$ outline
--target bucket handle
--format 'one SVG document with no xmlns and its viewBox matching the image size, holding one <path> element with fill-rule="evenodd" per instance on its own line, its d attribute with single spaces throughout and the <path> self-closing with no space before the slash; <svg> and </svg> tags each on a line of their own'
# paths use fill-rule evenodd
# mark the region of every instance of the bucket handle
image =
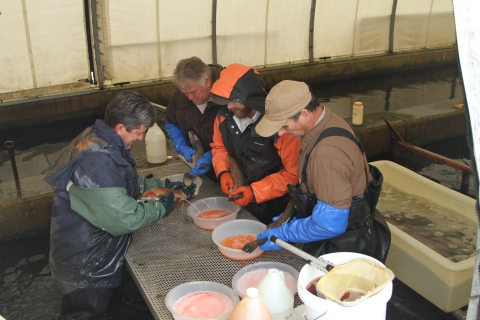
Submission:
<svg viewBox="0 0 480 320">
<path fill-rule="evenodd" d="M 324 316 L 328 311 L 327 309 L 324 313 L 319 316 L 315 318 L 309 319 L 306 317 L 305 313 L 303 314 L 303 318 L 306 320 L 317 320 Z"/>
</svg>

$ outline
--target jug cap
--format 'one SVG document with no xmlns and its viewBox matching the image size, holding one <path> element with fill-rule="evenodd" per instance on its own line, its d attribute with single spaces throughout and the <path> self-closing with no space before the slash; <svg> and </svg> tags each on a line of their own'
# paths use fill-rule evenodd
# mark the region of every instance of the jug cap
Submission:
<svg viewBox="0 0 480 320">
<path fill-rule="evenodd" d="M 253 288 L 248 288 L 246 292 L 248 297 L 254 298 L 258 296 L 259 294 L 259 292 L 257 288 L 255 288 L 251 287 Z"/>
</svg>

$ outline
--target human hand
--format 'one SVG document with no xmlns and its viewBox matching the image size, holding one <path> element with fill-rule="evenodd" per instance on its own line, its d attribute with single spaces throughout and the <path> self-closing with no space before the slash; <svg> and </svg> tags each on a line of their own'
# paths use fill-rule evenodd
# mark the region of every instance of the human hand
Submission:
<svg viewBox="0 0 480 320">
<path fill-rule="evenodd" d="M 184 157 L 186 161 L 190 162 L 192 160 L 192 156 L 196 153 L 196 150 L 187 145 L 185 145 L 181 148 L 180 153 L 183 157 Z"/>
<path fill-rule="evenodd" d="M 254 200 L 254 196 L 252 190 L 250 186 L 240 186 L 230 193 L 229 197 L 233 197 L 237 195 L 243 194 L 243 196 L 238 199 L 233 201 L 234 204 L 242 206 L 246 206 Z"/>
<path fill-rule="evenodd" d="M 222 173 L 219 178 L 222 191 L 227 195 L 229 195 L 231 190 L 234 186 L 234 182 L 232 177 L 230 173 L 226 171 Z"/>
<path fill-rule="evenodd" d="M 166 187 L 173 190 L 179 190 L 181 189 L 185 194 L 187 196 L 186 200 L 190 200 L 195 197 L 196 184 L 193 183 L 188 186 L 187 186 L 182 182 L 177 181 L 175 182 L 170 182 Z"/>
<path fill-rule="evenodd" d="M 278 228 L 270 228 L 272 229 L 267 229 L 263 232 L 258 235 L 257 239 L 267 238 L 267 242 L 260 246 L 261 249 L 265 251 L 280 250 L 283 248 L 269 240 L 271 236 L 275 236 L 279 237 L 278 234 Z"/>
<path fill-rule="evenodd" d="M 160 211 L 163 216 L 166 217 L 173 211 L 175 203 L 175 198 L 173 193 L 172 192 L 168 192 L 162 199 L 158 201 L 163 207 L 163 211 L 162 213 L 162 208 L 160 208 Z"/>
<path fill-rule="evenodd" d="M 212 162 L 212 152 L 210 151 L 206 153 L 196 162 L 196 163 L 194 167 L 191 169 L 190 174 L 196 176 L 202 175 L 208 173 L 210 170 Z"/>
</svg>

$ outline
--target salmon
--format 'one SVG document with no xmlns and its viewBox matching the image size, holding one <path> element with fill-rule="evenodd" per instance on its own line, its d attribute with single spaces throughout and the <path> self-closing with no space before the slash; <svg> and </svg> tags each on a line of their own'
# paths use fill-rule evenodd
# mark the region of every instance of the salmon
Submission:
<svg viewBox="0 0 480 320">
<path fill-rule="evenodd" d="M 196 134 L 193 131 L 189 130 L 188 133 L 189 139 L 193 149 L 197 151 L 196 152 L 192 157 L 191 161 L 190 161 L 195 167 L 196 162 L 205 154 L 204 149 L 202 144 L 200 140 Z M 186 186 L 190 186 L 193 182 L 194 179 L 195 181 L 196 176 L 191 174 L 188 172 L 186 173 L 185 173 L 183 178 L 183 182 Z M 199 167 L 198 170 L 202 170 L 206 168 L 210 164 L 204 164 Z"/>
<path fill-rule="evenodd" d="M 170 192 L 174 194 L 176 204 L 186 201 L 187 197 L 187 196 L 181 189 L 179 190 L 174 190 L 166 188 L 162 188 L 158 187 L 159 188 L 152 188 L 146 191 L 141 194 L 137 201 L 139 202 L 143 202 L 147 200 L 156 200 L 158 201 L 164 198 Z"/>
<path fill-rule="evenodd" d="M 199 159 L 203 156 L 205 152 L 203 146 L 203 145 L 198 136 L 195 132 L 191 131 L 188 131 L 188 135 L 192 148 L 197 151 L 196 152 L 192 157 L 191 161 L 190 161 L 194 166 L 198 160 Z"/>
<path fill-rule="evenodd" d="M 234 185 L 233 190 L 241 186 L 244 186 L 248 184 L 247 180 L 236 160 L 230 155 L 226 159 L 229 170 L 234 182 Z"/>
<path fill-rule="evenodd" d="M 267 225 L 267 229 L 278 227 L 289 222 L 294 216 L 296 214 L 296 210 L 291 199 L 284 211 L 277 220 Z M 252 253 L 258 246 L 262 245 L 267 242 L 267 238 L 261 238 L 263 239 L 258 239 L 245 244 L 242 248 L 242 251 L 249 253 Z"/>
<path fill-rule="evenodd" d="M 291 199 L 284 211 L 277 220 L 271 223 L 267 226 L 267 228 L 271 228 L 278 227 L 289 222 L 295 215 L 296 211 L 292 201 Z"/>
</svg>

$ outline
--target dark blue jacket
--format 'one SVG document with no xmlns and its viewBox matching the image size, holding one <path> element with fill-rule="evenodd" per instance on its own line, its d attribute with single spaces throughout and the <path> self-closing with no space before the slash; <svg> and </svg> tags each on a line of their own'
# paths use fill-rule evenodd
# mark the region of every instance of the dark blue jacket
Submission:
<svg viewBox="0 0 480 320">
<path fill-rule="evenodd" d="M 125 255 L 132 238 L 132 234 L 127 234 L 116 237 L 94 226 L 70 208 L 70 202 L 68 193 L 65 188 L 70 179 L 77 186 L 88 188 L 101 188 L 118 187 L 125 188 L 130 196 L 136 198 L 138 194 L 138 178 L 133 157 L 125 147 L 123 142 L 119 135 L 98 119 L 93 126 L 86 129 L 66 148 L 51 170 L 46 176 L 45 180 L 56 187 L 54 197 L 51 221 L 50 252 L 50 264 L 53 282 L 62 294 L 66 294 L 78 288 L 112 288 L 120 286 L 125 262 Z"/>
</svg>

